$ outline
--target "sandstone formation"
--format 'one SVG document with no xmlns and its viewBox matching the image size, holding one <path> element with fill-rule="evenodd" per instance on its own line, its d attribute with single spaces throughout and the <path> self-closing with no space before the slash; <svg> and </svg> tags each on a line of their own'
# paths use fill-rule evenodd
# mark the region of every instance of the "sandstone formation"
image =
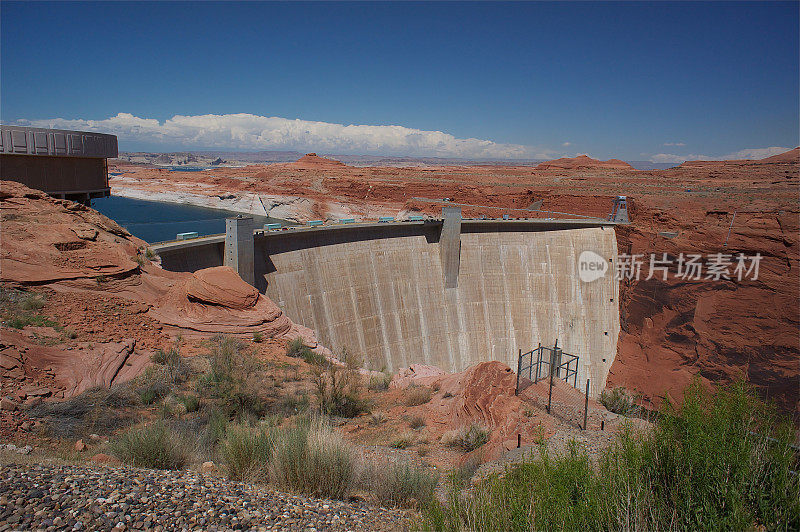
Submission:
<svg viewBox="0 0 800 532">
<path fill-rule="evenodd" d="M 132 236 L 115 222 L 80 204 L 65 200 L 58 200 L 14 182 L 3 181 L 0 187 L 0 204 L 2 208 L 2 223 L 3 239 L 0 254 L 0 280 L 21 283 L 43 283 L 69 279 L 93 279 L 99 276 L 127 276 L 137 271 L 139 266 L 135 260 L 138 248 L 144 245 L 143 241 Z"/>
<path fill-rule="evenodd" d="M 597 160 L 585 155 L 581 155 L 573 158 L 562 158 L 541 163 L 535 168 L 538 170 L 567 170 L 590 169 L 615 169 L 634 170 L 631 165 L 618 159 L 610 159 L 606 161 Z"/>
<path fill-rule="evenodd" d="M 316 343 L 310 330 L 293 324 L 271 300 L 243 281 L 233 269 L 226 265 L 197 271 L 178 283 L 161 299 L 156 302 L 150 314 L 162 323 L 182 329 L 207 333 L 242 334 L 252 335 L 257 332 L 267 337 L 302 337 L 308 346 L 315 347 Z"/>
<path fill-rule="evenodd" d="M 107 387 L 129 380 L 139 374 L 149 362 L 150 352 L 137 351 L 133 339 L 96 345 L 84 344 L 70 350 L 40 345 L 31 341 L 19 332 L 3 329 L 0 344 L 0 368 L 3 372 L 3 393 L 11 393 L 21 401 L 31 402 L 36 398 L 70 398 L 94 387 Z"/>
</svg>

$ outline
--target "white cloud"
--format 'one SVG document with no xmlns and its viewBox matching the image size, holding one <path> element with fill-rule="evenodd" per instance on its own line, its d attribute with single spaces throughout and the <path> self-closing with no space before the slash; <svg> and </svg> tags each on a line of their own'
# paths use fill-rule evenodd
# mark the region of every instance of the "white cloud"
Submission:
<svg viewBox="0 0 800 532">
<path fill-rule="evenodd" d="M 17 121 L 21 124 L 37 127 L 85 130 L 117 134 L 123 148 L 126 142 L 155 145 L 242 150 L 291 150 L 354 154 L 407 155 L 467 158 L 491 158 L 502 159 L 551 158 L 558 153 L 548 149 L 514 144 L 506 144 L 475 138 L 458 138 L 440 131 L 427 131 L 394 125 L 348 125 L 245 114 L 207 115 L 188 116 L 176 115 L 162 123 L 155 119 L 141 118 L 128 113 L 120 113 L 115 116 L 100 120 L 70 119 L 59 118 Z"/>
<path fill-rule="evenodd" d="M 753 148 L 745 149 L 726 155 L 721 158 L 724 160 L 747 159 L 761 159 L 789 151 L 792 148 L 780 147 L 768 147 L 766 148 Z"/>
<path fill-rule="evenodd" d="M 650 161 L 657 163 L 681 163 L 688 160 L 728 160 L 751 159 L 761 159 L 788 151 L 791 148 L 779 147 L 768 147 L 766 148 L 751 148 L 740 150 L 736 152 L 721 156 L 715 157 L 699 154 L 675 155 L 677 154 L 660 153 L 650 156 Z"/>
<path fill-rule="evenodd" d="M 564 147 L 568 147 L 572 145 L 572 143 L 570 142 L 563 142 L 562 145 Z"/>
<path fill-rule="evenodd" d="M 684 142 L 667 142 L 662 145 L 667 146 L 675 146 L 682 147 L 686 145 Z"/>
<path fill-rule="evenodd" d="M 654 155 L 650 156 L 650 161 L 656 163 L 674 163 L 678 164 L 688 160 L 711 160 L 712 158 L 704 155 L 696 154 L 680 155 L 664 153 L 659 153 Z"/>
</svg>

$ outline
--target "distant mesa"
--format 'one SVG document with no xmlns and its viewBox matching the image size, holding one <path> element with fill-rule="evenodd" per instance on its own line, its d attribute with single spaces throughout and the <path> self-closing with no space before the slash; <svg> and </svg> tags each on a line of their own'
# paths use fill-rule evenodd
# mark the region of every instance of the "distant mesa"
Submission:
<svg viewBox="0 0 800 532">
<path fill-rule="evenodd" d="M 289 163 L 289 166 L 297 168 L 309 168 L 332 167 L 345 167 L 345 164 L 337 160 L 320 157 L 315 153 L 308 153 L 293 163 Z"/>
<path fill-rule="evenodd" d="M 679 166 L 683 167 L 695 167 L 712 166 L 730 164 L 752 164 L 775 163 L 793 163 L 797 164 L 800 163 L 800 146 L 786 152 L 761 159 L 747 159 L 731 160 L 709 161 L 702 160 L 686 161 Z"/>
<path fill-rule="evenodd" d="M 566 169 L 571 170 L 584 168 L 589 169 L 634 169 L 631 165 L 618 159 L 611 159 L 604 161 L 594 159 L 586 155 L 582 155 L 572 158 L 562 158 L 541 163 L 535 169 L 540 170 Z"/>
</svg>

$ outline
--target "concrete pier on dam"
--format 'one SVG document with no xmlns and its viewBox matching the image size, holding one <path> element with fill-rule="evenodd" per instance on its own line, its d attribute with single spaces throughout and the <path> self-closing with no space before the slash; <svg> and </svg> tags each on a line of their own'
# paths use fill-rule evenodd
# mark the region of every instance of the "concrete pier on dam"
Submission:
<svg viewBox="0 0 800 532">
<path fill-rule="evenodd" d="M 276 302 L 293 321 L 313 329 L 321 342 L 335 351 L 344 348 L 363 357 L 368 368 L 394 370 L 415 363 L 436 365 L 447 371 L 459 371 L 480 361 L 499 360 L 516 370 L 519 350 L 528 351 L 540 343 L 551 347 L 556 340 L 564 351 L 580 357 L 577 380 L 581 389 L 590 378 L 590 396 L 599 396 L 616 354 L 619 329 L 618 284 L 613 276 L 618 254 L 613 222 L 595 219 L 569 220 L 462 220 L 459 208 L 444 208 L 443 219 L 407 222 L 343 224 L 272 231 L 254 230 L 246 225 L 222 235 L 152 245 L 166 270 L 189 271 L 225 264 L 234 265 L 243 277 Z M 580 280 L 578 259 L 583 251 L 592 251 L 609 263 L 605 276 L 589 282 Z M 249 245 L 241 235 L 255 234 Z"/>
</svg>

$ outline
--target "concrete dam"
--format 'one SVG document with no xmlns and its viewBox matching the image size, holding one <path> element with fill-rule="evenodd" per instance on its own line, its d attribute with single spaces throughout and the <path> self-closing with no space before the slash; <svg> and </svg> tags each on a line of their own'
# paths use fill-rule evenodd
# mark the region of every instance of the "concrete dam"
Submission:
<svg viewBox="0 0 800 532">
<path fill-rule="evenodd" d="M 442 220 L 321 226 L 277 231 L 255 231 L 248 251 L 247 234 L 253 234 L 252 225 L 241 231 L 220 235 L 153 245 L 166 270 L 187 271 L 237 262 L 229 254 L 239 246 L 238 269 L 246 281 L 249 260 L 251 282 L 281 307 L 292 320 L 313 329 L 321 343 L 335 351 L 343 348 L 364 357 L 367 368 L 394 370 L 415 363 L 436 365 L 448 371 L 459 371 L 480 361 L 499 360 L 516 370 L 518 353 L 556 342 L 567 353 L 579 356 L 577 383 L 591 379 L 590 395 L 598 396 L 616 354 L 619 329 L 618 286 L 613 275 L 617 253 L 614 223 L 597 220 L 462 220 L 459 209 L 446 210 Z M 606 275 L 590 282 L 580 280 L 578 258 L 583 251 L 592 251 L 609 262 Z"/>
</svg>

